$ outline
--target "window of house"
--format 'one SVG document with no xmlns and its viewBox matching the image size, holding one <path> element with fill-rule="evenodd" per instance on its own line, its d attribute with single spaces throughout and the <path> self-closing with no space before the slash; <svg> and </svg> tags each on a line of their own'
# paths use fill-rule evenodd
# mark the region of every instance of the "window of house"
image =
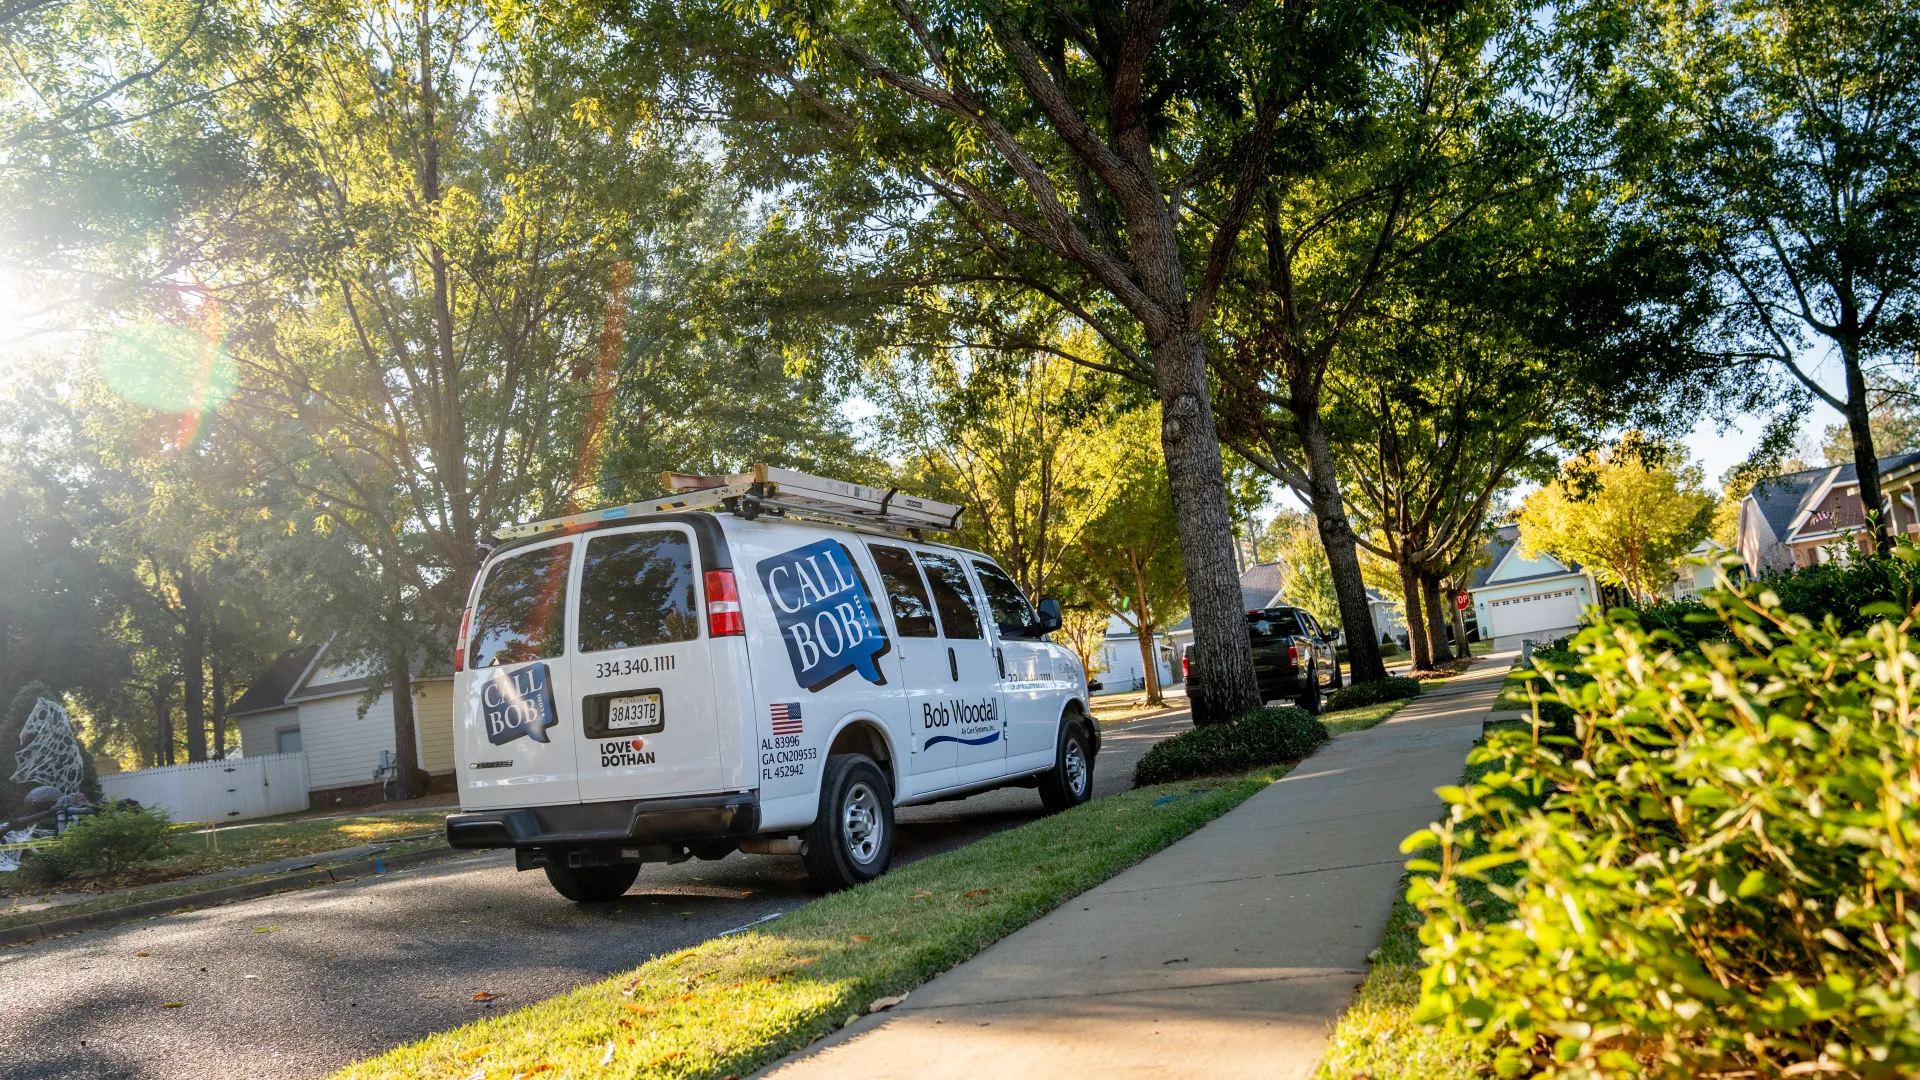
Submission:
<svg viewBox="0 0 1920 1080">
<path fill-rule="evenodd" d="M 297 727 L 276 729 L 276 752 L 284 754 L 289 753 L 296 753 L 302 751 L 301 730 Z"/>
<path fill-rule="evenodd" d="M 676 530 L 655 530 L 593 537 L 587 544 L 582 570 L 579 646 L 584 653 L 694 640 L 698 635 L 699 620 L 694 560 L 689 537 Z"/>
<path fill-rule="evenodd" d="M 567 579 L 573 548 L 571 542 L 510 555 L 492 566 L 483 585 L 470 627 L 470 666 L 475 669 L 553 657 L 563 653 Z"/>
</svg>

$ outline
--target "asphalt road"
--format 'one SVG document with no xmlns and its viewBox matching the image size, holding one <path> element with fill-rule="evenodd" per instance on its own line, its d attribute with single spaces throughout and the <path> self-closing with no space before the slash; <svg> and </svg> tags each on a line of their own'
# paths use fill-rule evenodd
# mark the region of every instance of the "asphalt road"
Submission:
<svg viewBox="0 0 1920 1080">
<path fill-rule="evenodd" d="M 484 853 L 422 868 L 0 950 L 0 1078 L 309 1079 L 402 1043 L 555 995 L 818 897 L 797 858 L 733 855 L 723 860 L 645 868 L 629 895 L 609 905 L 577 906 L 556 895 L 541 872 L 515 873 L 510 854 Z M 910 862 L 1043 816 L 1032 789 L 1005 790 L 900 812 L 894 862 Z M 1188 726 L 1186 713 L 1107 727 L 1095 772 L 1096 797 L 1127 789 L 1136 760 L 1155 742 Z"/>
</svg>

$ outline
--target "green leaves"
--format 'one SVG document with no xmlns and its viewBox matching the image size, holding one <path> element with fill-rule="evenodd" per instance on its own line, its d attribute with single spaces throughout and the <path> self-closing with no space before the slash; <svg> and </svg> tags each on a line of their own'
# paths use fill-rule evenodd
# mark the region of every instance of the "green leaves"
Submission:
<svg viewBox="0 0 1920 1080">
<path fill-rule="evenodd" d="M 1572 660 L 1547 675 L 1551 693 L 1573 716 L 1569 738 L 1536 742 L 1527 730 L 1494 731 L 1473 759 L 1486 769 L 1469 783 L 1440 792 L 1452 809 L 1449 821 L 1407 838 L 1403 851 L 1439 851 L 1439 860 L 1418 862 L 1407 899 L 1425 912 L 1422 1017 L 1484 1042 L 1500 1075 L 1698 1077 L 1742 1072 L 1778 1076 L 1796 1062 L 1822 1061 L 1822 1071 L 1862 1077 L 1910 1076 L 1920 1063 L 1920 903 L 1920 719 L 1911 698 L 1920 659 L 1910 615 L 1892 604 L 1859 633 L 1783 613 L 1773 594 L 1751 587 L 1710 597 L 1723 623 L 1767 628 L 1770 650 L 1741 656 L 1722 647 L 1682 653 L 1623 614 L 1581 633 Z M 1486 875 L 1511 883 L 1494 889 L 1513 906 L 1494 915 L 1466 901 L 1461 880 Z"/>
</svg>

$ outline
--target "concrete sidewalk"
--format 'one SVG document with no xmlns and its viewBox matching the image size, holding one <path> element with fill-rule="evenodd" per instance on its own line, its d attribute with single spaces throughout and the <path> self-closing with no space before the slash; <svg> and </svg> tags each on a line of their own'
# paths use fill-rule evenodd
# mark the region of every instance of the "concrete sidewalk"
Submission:
<svg viewBox="0 0 1920 1080">
<path fill-rule="evenodd" d="M 766 1072 L 779 1080 L 850 1077 L 932 1080 L 1093 1075 L 1103 1077 L 1308 1077 L 1323 1053 L 1326 1035 L 1364 977 L 1367 955 L 1382 939 L 1406 858 L 1397 850 L 1402 839 L 1439 816 L 1436 787 L 1456 783 L 1514 654 L 1493 654 L 1373 729 L 1341 737 L 1301 764 L 1292 774 L 1213 823 L 923 986 L 892 1012 L 870 1016 Z"/>
</svg>

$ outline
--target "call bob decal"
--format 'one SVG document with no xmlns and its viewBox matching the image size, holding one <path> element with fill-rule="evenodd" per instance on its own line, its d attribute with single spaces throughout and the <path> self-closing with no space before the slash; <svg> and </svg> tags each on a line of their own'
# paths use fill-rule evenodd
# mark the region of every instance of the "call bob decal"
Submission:
<svg viewBox="0 0 1920 1080">
<path fill-rule="evenodd" d="M 806 690 L 816 692 L 854 670 L 876 686 L 886 681 L 875 661 L 891 647 L 888 637 L 876 615 L 872 597 L 846 546 L 827 538 L 759 561 L 756 569 L 772 605 L 796 681 Z"/>
</svg>

